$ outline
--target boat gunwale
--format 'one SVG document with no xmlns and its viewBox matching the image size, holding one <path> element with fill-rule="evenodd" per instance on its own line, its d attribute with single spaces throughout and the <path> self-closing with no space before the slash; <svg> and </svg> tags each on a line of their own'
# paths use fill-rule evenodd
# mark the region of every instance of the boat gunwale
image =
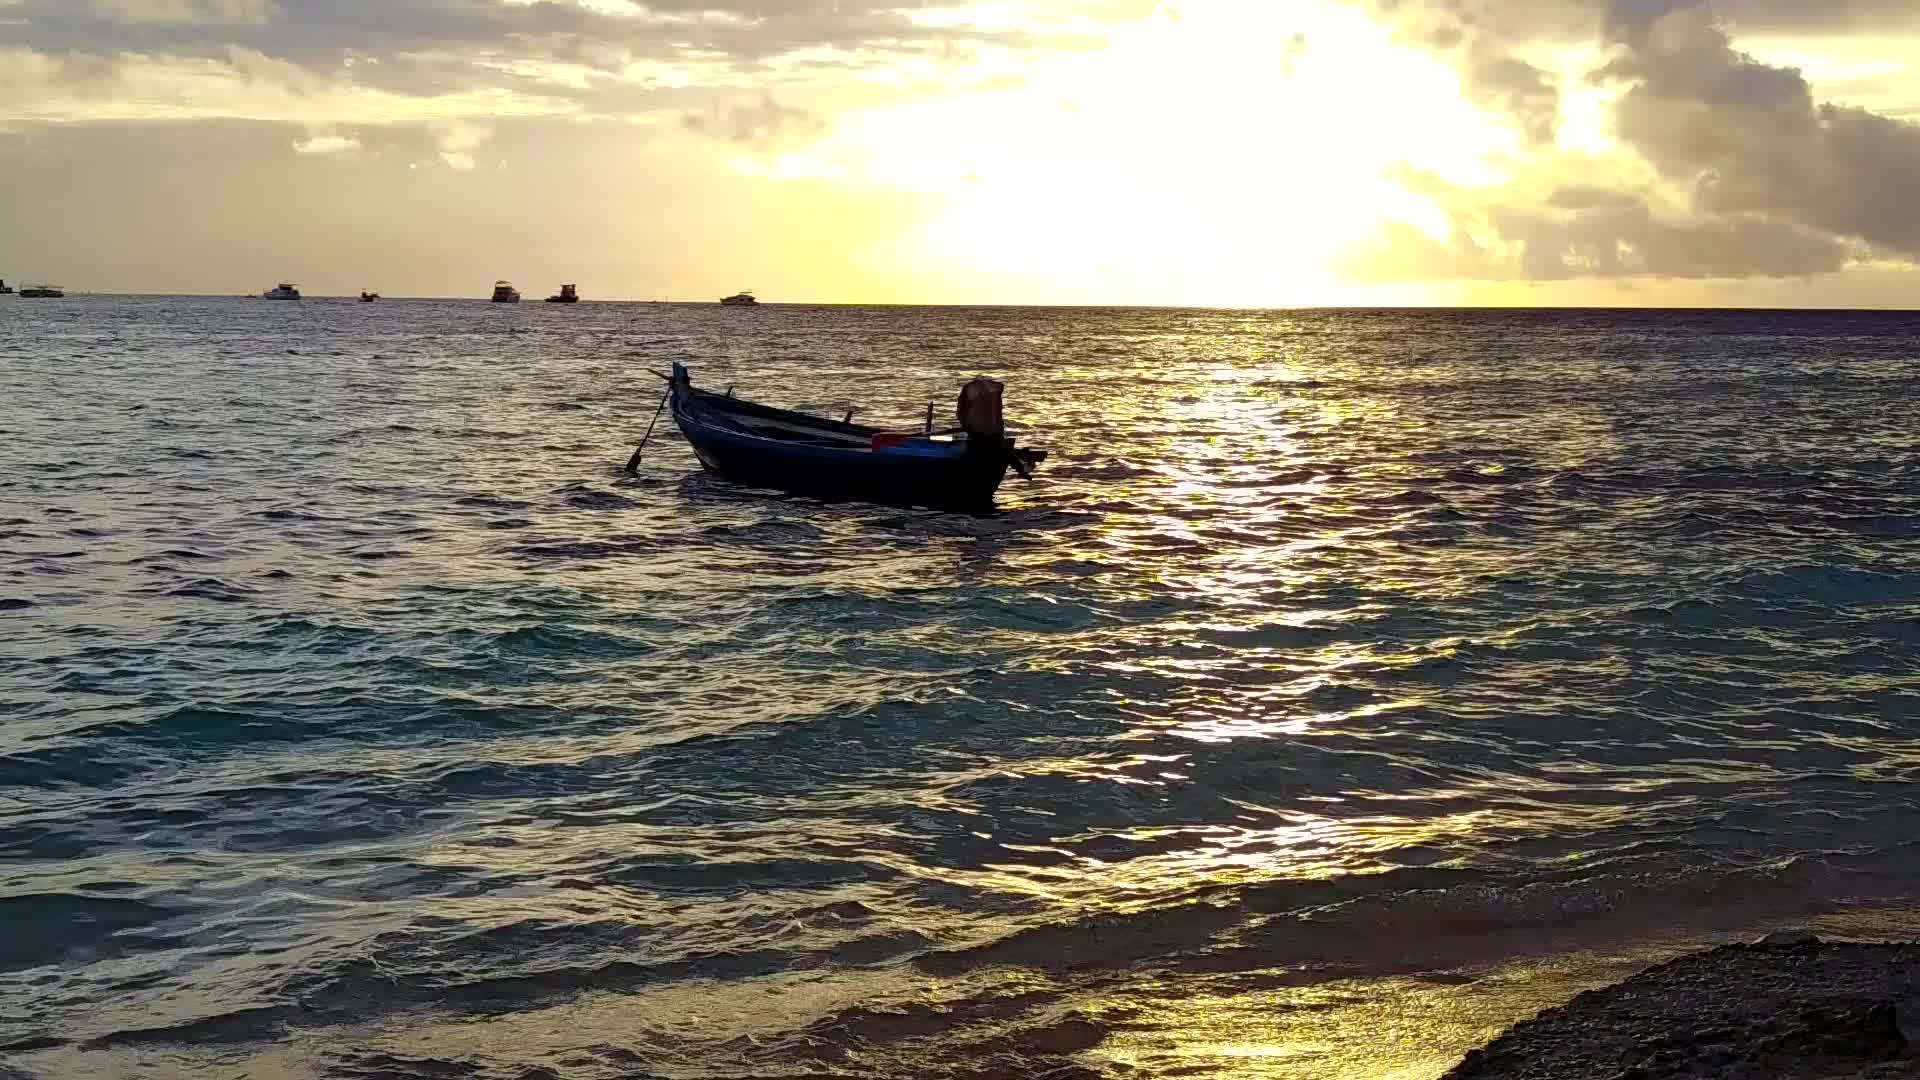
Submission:
<svg viewBox="0 0 1920 1080">
<path fill-rule="evenodd" d="M 873 436 L 890 433 L 881 429 L 778 408 L 688 387 L 684 393 L 676 388 L 671 397 L 675 423 L 689 439 L 717 438 L 766 453 L 866 461 L 883 456 L 947 462 L 964 457 L 969 447 L 965 440 L 934 441 L 920 433 L 903 433 L 908 439 L 901 444 L 877 449 L 870 443 Z M 783 422 L 828 433 L 867 439 L 866 443 L 851 442 L 841 445 L 819 445 L 745 429 L 702 417 L 702 411 L 724 414 L 729 412 Z M 687 431 L 688 426 L 698 429 L 698 433 Z"/>
</svg>

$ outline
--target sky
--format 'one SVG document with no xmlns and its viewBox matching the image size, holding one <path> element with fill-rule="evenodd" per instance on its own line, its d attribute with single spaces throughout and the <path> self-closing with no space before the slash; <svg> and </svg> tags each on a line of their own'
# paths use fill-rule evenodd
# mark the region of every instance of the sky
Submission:
<svg viewBox="0 0 1920 1080">
<path fill-rule="evenodd" d="M 0 278 L 56 281 L 78 291 L 245 294 L 287 279 L 314 293 L 484 297 L 499 277 L 535 296 L 575 281 L 587 299 L 708 299 L 746 287 L 773 301 L 868 303 L 1055 303 L 1249 306 L 1459 304 L 1920 307 L 1920 1 L 1866 0 L 0 0 Z"/>
</svg>

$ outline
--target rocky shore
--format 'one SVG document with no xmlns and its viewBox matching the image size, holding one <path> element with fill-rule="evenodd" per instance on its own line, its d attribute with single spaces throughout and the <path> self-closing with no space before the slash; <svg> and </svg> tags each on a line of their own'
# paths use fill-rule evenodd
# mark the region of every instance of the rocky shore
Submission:
<svg viewBox="0 0 1920 1080">
<path fill-rule="evenodd" d="M 1811 935 L 1775 935 L 1749 945 L 1736 945 L 1688 955 L 1654 967 L 1613 986 L 1588 992 L 1514 1027 L 1483 1048 L 1469 1053 L 1443 1080 L 1672 1080 L 1707 1077 L 1723 1080 L 1855 1080 L 1920 1076 L 1920 944 L 1827 943 Z"/>
</svg>

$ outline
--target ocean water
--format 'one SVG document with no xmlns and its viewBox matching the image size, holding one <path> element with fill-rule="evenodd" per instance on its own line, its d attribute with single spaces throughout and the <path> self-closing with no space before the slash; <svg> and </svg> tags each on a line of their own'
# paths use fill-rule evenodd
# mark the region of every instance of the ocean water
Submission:
<svg viewBox="0 0 1920 1080">
<path fill-rule="evenodd" d="M 1498 1026 L 1651 955 L 1790 922 L 1900 927 L 1920 881 L 1920 316 L 1870 313 L 1281 312 L 544 305 L 83 297 L 0 304 L 0 1075 L 11 1077 L 1431 1077 Z M 964 516 L 774 496 L 705 477 L 665 420 L 636 478 L 619 471 L 660 400 L 652 369 L 683 360 L 701 383 L 773 403 L 911 424 L 974 373 L 1001 377 L 1022 439 L 1053 452 L 1031 485 L 1010 478 L 994 515 Z"/>
</svg>

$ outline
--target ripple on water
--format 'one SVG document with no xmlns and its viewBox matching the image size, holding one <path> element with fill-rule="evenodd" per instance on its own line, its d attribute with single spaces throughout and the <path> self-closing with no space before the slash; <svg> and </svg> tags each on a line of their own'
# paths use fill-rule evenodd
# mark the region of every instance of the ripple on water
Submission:
<svg viewBox="0 0 1920 1080">
<path fill-rule="evenodd" d="M 10 438 L 0 446 L 0 853 L 0 1055 L 37 1075 L 497 1076 L 986 1075 L 1328 1075 L 1340 1053 L 1427 1054 L 1452 1035 L 1381 1021 L 1403 997 L 1461 985 L 1484 1005 L 1550 948 L 1690 941 L 1915 893 L 1914 723 L 1920 699 L 1920 471 L 1911 454 L 1911 315 L 765 309 L 747 326 L 718 308 L 601 304 L 553 315 L 459 304 L 308 305 L 298 320 L 231 301 L 89 298 L 59 311 L 9 364 Z M 673 432 L 657 431 L 638 478 L 617 473 L 657 401 L 622 397 L 622 368 L 674 360 L 770 403 L 819 402 L 823 385 L 858 385 L 876 422 L 917 421 L 931 392 L 983 371 L 1004 377 L 1022 441 L 1054 451 L 1033 485 L 1009 480 L 995 512 L 972 517 L 747 493 L 699 472 Z"/>
</svg>

